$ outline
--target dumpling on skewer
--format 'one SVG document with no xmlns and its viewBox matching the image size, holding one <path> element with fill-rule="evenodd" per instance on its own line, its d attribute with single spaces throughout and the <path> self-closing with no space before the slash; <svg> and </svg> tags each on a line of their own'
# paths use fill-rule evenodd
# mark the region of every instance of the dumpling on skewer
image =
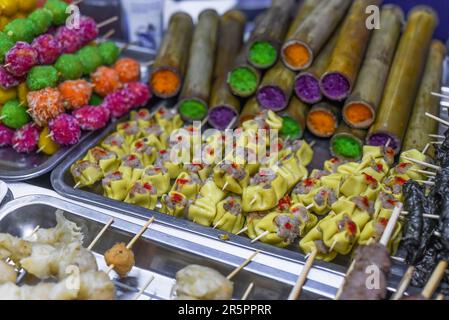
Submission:
<svg viewBox="0 0 449 320">
<path fill-rule="evenodd" d="M 306 177 L 308 173 L 306 168 L 305 168 L 294 154 L 290 154 L 285 157 L 279 161 L 278 165 L 273 167 L 273 171 L 277 173 L 285 180 L 287 185 L 287 189 L 290 190 L 302 179 Z"/>
<path fill-rule="evenodd" d="M 119 201 L 123 201 L 126 197 L 131 183 L 129 179 L 120 171 L 117 171 L 110 173 L 103 178 L 102 183 L 104 194 L 108 198 Z"/>
<path fill-rule="evenodd" d="M 403 193 L 402 191 L 403 187 L 408 180 L 400 176 L 388 176 L 383 182 L 382 187 L 382 191 L 392 195 L 395 198 L 400 201 L 404 200 L 403 199 Z"/>
<path fill-rule="evenodd" d="M 147 109 L 143 108 L 138 110 L 134 110 L 130 112 L 130 120 L 133 121 L 137 122 L 138 126 L 142 129 L 143 128 L 148 127 L 151 125 L 152 117 L 151 112 Z"/>
<path fill-rule="evenodd" d="M 237 196 L 238 195 L 232 196 L 232 195 L 227 197 L 221 201 L 217 205 L 217 213 L 213 222 L 214 227 L 220 230 L 235 234 L 240 231 L 243 227 L 245 223 L 245 217 L 242 213 L 241 197 Z"/>
<path fill-rule="evenodd" d="M 243 190 L 242 201 L 243 210 L 246 212 L 263 211 L 270 210 L 276 206 L 281 198 L 283 198 L 287 191 L 287 184 L 283 177 L 279 174 L 270 169 L 261 169 L 258 174 L 252 177 L 250 181 L 250 185 Z"/>
<path fill-rule="evenodd" d="M 326 246 L 334 251 L 343 255 L 349 254 L 357 240 L 360 233 L 360 230 L 357 224 L 351 219 L 350 215 L 343 213 L 339 213 L 341 214 L 336 215 L 320 224 L 323 236 L 323 241 Z"/>
<path fill-rule="evenodd" d="M 298 237 L 302 237 L 308 233 L 311 229 L 317 225 L 318 221 L 318 220 L 317 216 L 308 211 L 306 207 L 301 204 L 293 204 L 289 209 L 290 214 L 299 222 L 298 231 Z"/>
<path fill-rule="evenodd" d="M 101 180 L 104 176 L 104 174 L 100 167 L 97 163 L 86 160 L 79 160 L 71 166 L 70 171 L 77 187 L 85 187 L 94 185 L 97 182 Z"/>
<path fill-rule="evenodd" d="M 344 165 L 348 162 L 344 160 L 334 157 L 330 159 L 325 161 L 323 167 L 323 169 L 331 174 L 333 173 L 337 173 L 340 166 Z"/>
<path fill-rule="evenodd" d="M 170 179 L 175 179 L 184 171 L 181 163 L 175 163 L 171 161 L 170 156 L 170 151 L 168 150 L 164 150 L 164 149 L 159 151 L 158 156 L 155 162 L 155 166 L 158 167 L 165 167 L 167 170 L 170 177 Z"/>
<path fill-rule="evenodd" d="M 149 209 L 154 209 L 157 204 L 157 191 L 156 187 L 149 183 L 145 182 L 137 181 L 131 187 L 127 196 L 123 202 L 136 205 Z"/>
<path fill-rule="evenodd" d="M 187 199 L 190 200 L 194 199 L 201 189 L 202 183 L 201 179 L 195 174 L 190 174 L 186 172 L 182 172 L 176 179 L 172 187 L 171 191 L 175 191 L 184 194 Z"/>
<path fill-rule="evenodd" d="M 296 157 L 300 160 L 302 165 L 306 167 L 307 166 L 312 162 L 313 158 L 313 150 L 308 143 L 304 140 L 292 140 L 294 141 L 289 141 L 283 145 L 285 150 L 289 150 L 296 155 Z"/>
<path fill-rule="evenodd" d="M 169 134 L 177 129 L 181 128 L 183 124 L 183 122 L 180 116 L 176 111 L 175 109 L 168 109 L 164 107 L 161 107 L 156 113 L 154 117 L 155 120 L 157 124 L 161 126 L 164 131 L 169 135 Z"/>
<path fill-rule="evenodd" d="M 184 216 L 188 213 L 188 209 L 190 204 L 190 202 L 185 195 L 179 192 L 171 191 L 167 194 L 162 196 L 161 199 L 162 207 L 161 212 L 169 215 L 174 216 L 179 218 Z"/>
<path fill-rule="evenodd" d="M 244 189 L 248 185 L 250 177 L 249 172 L 242 166 L 236 163 L 221 162 L 214 169 L 214 181 L 218 187 L 231 192 L 238 194 L 242 194 Z"/>
<path fill-rule="evenodd" d="M 379 159 L 374 159 L 374 158 L 368 163 L 366 167 L 361 170 L 360 173 L 364 174 L 363 173 L 373 177 L 374 178 L 378 181 L 382 181 L 387 175 L 389 171 L 389 166 L 385 161 L 385 160 L 381 158 Z"/>
<path fill-rule="evenodd" d="M 177 299 L 182 300 L 228 300 L 232 299 L 233 289 L 233 283 L 217 271 L 207 267 L 196 265 L 189 265 L 176 273 L 176 284 L 175 288 Z"/>
<path fill-rule="evenodd" d="M 121 158 L 127 154 L 129 153 L 129 145 L 126 144 L 124 136 L 117 132 L 110 135 L 102 142 L 101 147 L 102 147 L 107 150 L 111 151 L 117 154 L 118 157 Z"/>
<path fill-rule="evenodd" d="M 331 174 L 322 176 L 320 180 L 321 180 L 321 186 L 329 189 L 333 190 L 334 194 L 336 195 L 340 194 L 340 189 L 342 182 L 344 178 L 343 174 L 339 173 L 333 173 Z"/>
<path fill-rule="evenodd" d="M 161 166 L 150 165 L 145 168 L 143 173 L 140 179 L 145 183 L 149 183 L 155 187 L 157 198 L 167 193 L 170 189 L 170 176 L 167 169 L 165 167 Z"/>
<path fill-rule="evenodd" d="M 314 195 L 316 190 L 321 186 L 321 182 L 319 179 L 310 177 L 310 178 L 305 179 L 297 184 L 292 191 L 291 196 L 293 203 L 300 203 L 306 206 L 312 204 Z"/>
<path fill-rule="evenodd" d="M 144 137 L 151 138 L 155 138 L 159 143 L 157 146 L 159 150 L 166 149 L 168 145 L 167 141 L 169 138 L 169 134 L 164 131 L 161 127 L 160 125 L 154 123 L 144 127 L 141 127 L 141 135 Z"/>
<path fill-rule="evenodd" d="M 131 144 L 130 150 L 131 154 L 137 155 L 144 166 L 148 166 L 154 164 L 158 154 L 158 150 L 162 149 L 159 141 L 154 137 L 150 136 L 149 138 L 142 138 L 135 141 Z"/>
<path fill-rule="evenodd" d="M 129 146 L 136 140 L 140 138 L 141 136 L 141 131 L 137 122 L 135 121 L 129 121 L 127 122 L 119 123 L 116 128 L 116 132 L 121 135 L 125 138 L 125 144 Z"/>
<path fill-rule="evenodd" d="M 120 160 L 115 152 L 106 150 L 106 149 L 99 147 L 95 147 L 90 149 L 87 154 L 85 160 L 91 161 L 97 163 L 105 175 L 110 172 L 117 170 L 120 164 Z"/>
<path fill-rule="evenodd" d="M 186 173 L 190 175 L 191 174 L 193 174 L 199 176 L 202 182 L 203 181 L 204 182 L 210 175 L 213 169 L 211 165 L 200 163 L 187 163 L 189 164 L 184 164 L 183 167 Z"/>
<path fill-rule="evenodd" d="M 124 178 L 130 181 L 130 185 L 134 183 L 140 179 L 142 175 L 144 170 L 144 166 L 142 162 L 136 154 L 129 154 L 131 155 L 126 155 L 122 158 L 122 162 L 118 170 L 122 173 Z"/>
<path fill-rule="evenodd" d="M 313 205 L 311 209 L 312 212 L 318 215 L 323 215 L 327 214 L 331 210 L 332 206 L 337 200 L 334 190 L 326 187 L 319 187 L 321 188 L 316 189 L 313 194 L 312 203 Z"/>
<path fill-rule="evenodd" d="M 346 177 L 346 178 L 342 183 L 340 189 L 340 193 L 345 196 L 348 197 L 359 195 L 364 193 L 367 189 L 370 184 L 373 189 L 376 189 L 379 183 L 377 179 L 372 176 L 365 173 L 360 174 L 352 175 Z"/>
</svg>

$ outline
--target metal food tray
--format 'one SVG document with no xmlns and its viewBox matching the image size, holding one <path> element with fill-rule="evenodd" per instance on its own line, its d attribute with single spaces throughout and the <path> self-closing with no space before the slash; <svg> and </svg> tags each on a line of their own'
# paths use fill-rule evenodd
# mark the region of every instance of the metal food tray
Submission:
<svg viewBox="0 0 449 320">
<path fill-rule="evenodd" d="M 133 250 L 136 260 L 136 265 L 127 277 L 120 279 L 113 277 L 116 288 L 116 295 L 118 299 L 133 299 L 138 291 L 144 286 L 153 275 L 154 279 L 144 293 L 141 299 L 172 299 L 172 288 L 175 281 L 176 272 L 190 264 L 197 264 L 213 268 L 222 274 L 227 275 L 243 262 L 242 258 L 225 253 L 154 230 L 150 227 L 134 245 Z M 0 232 L 22 237 L 30 234 L 35 227 L 48 228 L 54 227 L 56 223 L 55 214 L 56 210 L 62 210 L 67 219 L 74 222 L 81 228 L 84 235 L 84 247 L 90 243 L 109 220 L 110 216 L 98 212 L 94 210 L 53 197 L 38 195 L 19 198 L 7 204 L 0 212 Z M 251 262 L 233 279 L 234 285 L 234 299 L 240 299 L 251 282 L 255 283 L 254 288 L 248 299 L 261 300 L 269 299 L 271 300 L 286 299 L 292 288 L 295 276 L 284 277 L 282 272 L 255 262 Z M 114 222 L 93 248 L 100 270 L 107 270 L 102 254 L 117 242 L 129 242 L 142 227 L 126 221 L 120 218 L 120 214 L 113 214 Z M 305 288 L 300 299 L 324 299 L 324 297 L 309 291 Z M 320 289 L 327 289 L 323 285 Z"/>
<path fill-rule="evenodd" d="M 0 148 L 0 180 L 11 182 L 23 181 L 35 178 L 43 175 L 49 172 L 57 166 L 61 161 L 67 157 L 76 146 L 66 148 L 62 148 L 52 156 L 48 156 L 41 153 L 23 154 L 17 153 L 11 148 Z M 154 52 L 147 49 L 135 46 L 127 46 L 121 56 L 133 58 L 142 63 L 141 71 L 143 80 L 147 81 L 149 68 L 144 62 L 147 62 L 154 57 Z M 97 137 L 100 131 L 95 132 L 84 132 L 80 140 L 77 145 L 81 145 Z M 119 47 L 123 48 L 125 44 L 118 43 Z"/>
</svg>

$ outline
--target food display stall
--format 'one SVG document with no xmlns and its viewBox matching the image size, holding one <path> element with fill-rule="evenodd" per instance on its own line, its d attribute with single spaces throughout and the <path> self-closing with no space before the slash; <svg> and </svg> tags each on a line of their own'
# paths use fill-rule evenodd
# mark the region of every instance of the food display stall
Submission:
<svg viewBox="0 0 449 320">
<path fill-rule="evenodd" d="M 152 0 L 118 1 L 0 1 L 0 299 L 13 300 L 359 300 L 445 300 L 449 298 L 449 161 L 449 60 L 447 51 L 444 8 L 432 8 L 432 1 L 419 1 L 411 8 L 392 1 L 370 0 L 177 1 Z M 66 280 L 76 268 L 80 287 L 66 286 Z M 367 285 L 374 271 L 377 285 Z"/>
</svg>

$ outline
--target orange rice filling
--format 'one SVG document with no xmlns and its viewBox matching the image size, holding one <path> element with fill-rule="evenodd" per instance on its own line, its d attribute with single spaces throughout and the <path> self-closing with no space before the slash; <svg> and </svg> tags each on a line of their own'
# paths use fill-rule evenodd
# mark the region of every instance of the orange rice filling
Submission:
<svg viewBox="0 0 449 320">
<path fill-rule="evenodd" d="M 372 112 L 366 105 L 357 103 L 353 103 L 353 104 L 348 105 L 346 109 L 345 110 L 345 116 L 348 120 L 349 122 L 357 124 L 357 123 L 361 123 L 369 120 L 373 118 L 373 116 Z"/>
<path fill-rule="evenodd" d="M 288 46 L 284 49 L 284 56 L 287 63 L 292 66 L 296 68 L 300 68 L 304 66 L 308 63 L 310 59 L 310 55 L 308 49 L 303 45 L 296 43 L 295 43 Z"/>
<path fill-rule="evenodd" d="M 170 70 L 159 70 L 154 73 L 151 78 L 151 86 L 155 93 L 163 95 L 172 95 L 177 91 L 180 86 L 180 80 L 176 73 Z"/>
<path fill-rule="evenodd" d="M 335 120 L 333 116 L 329 113 L 324 111 L 314 111 L 309 114 L 309 124 L 316 132 L 321 134 L 324 135 L 332 135 L 335 131 Z"/>
</svg>

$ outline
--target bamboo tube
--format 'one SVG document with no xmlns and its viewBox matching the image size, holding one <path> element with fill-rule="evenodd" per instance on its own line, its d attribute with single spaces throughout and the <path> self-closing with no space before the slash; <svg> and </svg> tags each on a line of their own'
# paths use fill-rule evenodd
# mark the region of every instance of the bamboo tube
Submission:
<svg viewBox="0 0 449 320">
<path fill-rule="evenodd" d="M 357 129 L 351 128 L 343 122 L 341 122 L 337 130 L 332 138 L 330 142 L 330 150 L 332 155 L 339 158 L 349 161 L 357 161 L 361 159 L 363 152 L 363 148 L 364 142 L 367 132 L 366 130 Z"/>
<path fill-rule="evenodd" d="M 256 98 L 252 96 L 246 103 L 240 114 L 239 119 L 239 126 L 244 122 L 252 119 L 262 112 L 262 109 L 259 104 Z"/>
<path fill-rule="evenodd" d="M 314 105 L 309 112 L 307 116 L 307 127 L 310 132 L 319 137 L 325 138 L 329 138 L 333 136 L 338 127 L 339 123 L 340 116 L 340 112 L 339 108 L 329 103 L 325 102 L 321 102 L 321 103 Z"/>
<path fill-rule="evenodd" d="M 371 127 L 367 137 L 367 141 L 368 145 L 383 146 L 390 140 L 390 147 L 394 149 L 397 154 L 401 148 L 401 143 L 406 131 L 413 105 L 419 86 L 426 59 L 432 38 L 433 32 L 437 24 L 437 15 L 430 7 L 424 6 L 417 6 L 410 13 L 406 29 L 401 39 L 395 56 L 375 122 Z"/>
<path fill-rule="evenodd" d="M 195 29 L 190 50 L 190 56 L 187 73 L 183 88 L 180 95 L 180 100 L 177 106 L 182 118 L 187 121 L 202 120 L 207 114 L 211 85 L 215 62 L 215 56 L 217 41 L 219 21 L 219 17 L 216 11 L 208 9 L 199 14 L 198 24 Z"/>
<path fill-rule="evenodd" d="M 246 19 L 243 13 L 239 11 L 233 10 L 224 14 L 220 21 L 219 36 L 216 64 L 214 72 L 215 79 L 211 93 L 208 121 L 211 126 L 217 129 L 222 130 L 226 129 L 232 122 L 238 116 L 241 108 L 240 100 L 232 94 L 227 84 L 227 74 L 242 45 L 244 27 Z"/>
<path fill-rule="evenodd" d="M 292 37 L 296 31 L 305 20 L 308 16 L 318 5 L 327 0 L 303 0 L 298 9 L 298 11 L 287 32 L 286 39 L 288 39 Z"/>
<path fill-rule="evenodd" d="M 446 54 L 446 49 L 444 44 L 440 41 L 434 40 L 431 45 L 426 67 L 423 76 L 422 80 L 407 129 L 403 144 L 403 150 L 415 149 L 422 150 L 429 141 L 428 135 L 438 133 L 438 122 L 426 116 L 426 112 L 432 114 L 439 114 L 439 98 L 432 95 L 431 92 L 439 92 L 441 87 L 442 79 L 443 64 Z"/>
<path fill-rule="evenodd" d="M 168 98 L 176 96 L 181 89 L 186 70 L 189 57 L 188 53 L 190 46 L 194 25 L 192 19 L 187 13 L 179 12 L 171 16 L 168 29 L 164 37 L 163 41 L 153 65 L 149 83 L 151 90 L 157 97 L 164 98 Z"/>
<path fill-rule="evenodd" d="M 319 3 L 307 17 L 303 23 L 299 24 L 296 30 L 287 38 L 282 47 L 281 56 L 284 63 L 287 67 L 294 71 L 304 70 L 312 65 L 314 59 L 323 47 L 345 14 L 352 0 L 327 0 Z"/>
<path fill-rule="evenodd" d="M 335 47 L 327 70 L 321 79 L 321 88 L 324 95 L 331 100 L 341 101 L 347 98 L 351 91 L 358 74 L 362 61 L 364 57 L 366 48 L 369 42 L 372 30 L 365 25 L 368 18 L 366 11 L 367 7 L 371 5 L 380 5 L 383 0 L 355 0 L 351 7 L 347 18 L 344 23 Z"/>
<path fill-rule="evenodd" d="M 375 30 L 371 40 L 353 92 L 347 101 L 342 112 L 344 121 L 350 126 L 356 128 L 365 129 L 369 128 L 374 121 L 377 109 L 381 100 L 388 75 L 394 55 L 400 36 L 404 18 L 403 12 L 400 7 L 393 5 L 385 5 L 382 10 L 380 20 L 380 29 Z"/>
<path fill-rule="evenodd" d="M 300 139 L 303 135 L 306 129 L 306 120 L 310 107 L 302 102 L 296 97 L 292 97 L 292 98 L 287 108 L 278 114 L 283 118 L 283 126 L 280 132 L 281 136 L 285 138 L 293 139 Z"/>
</svg>

